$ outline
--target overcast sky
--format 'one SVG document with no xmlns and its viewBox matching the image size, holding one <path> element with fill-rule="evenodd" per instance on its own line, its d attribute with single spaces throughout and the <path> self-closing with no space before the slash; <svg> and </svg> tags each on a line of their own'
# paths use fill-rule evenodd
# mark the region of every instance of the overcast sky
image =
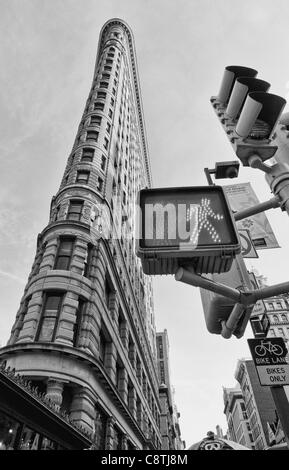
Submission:
<svg viewBox="0 0 289 470">
<path fill-rule="evenodd" d="M 159 0 L 0 0 L 0 110 L 1 114 L 0 145 L 2 183 L 0 187 L 0 343 L 4 346 L 8 339 L 35 253 L 37 234 L 47 225 L 51 198 L 57 191 L 91 85 L 100 29 L 109 18 L 120 17 L 130 25 L 134 33 L 154 186 L 185 186 L 206 184 L 203 167 L 214 167 L 216 161 L 233 160 L 235 156 L 210 105 L 210 96 L 218 92 L 225 65 L 244 65 L 259 69 L 259 76 L 272 84 L 271 91 L 287 98 L 289 91 L 289 63 L 287 59 L 289 4 L 286 0 Z M 235 385 L 234 374 L 238 358 L 250 356 L 246 338 L 225 340 L 206 331 L 198 289 L 177 282 L 170 276 L 154 279 L 156 325 L 159 330 L 168 328 L 172 379 L 176 392 L 176 402 L 180 412 L 182 436 L 189 446 L 220 424 L 226 431 L 226 423 L 223 411 L 222 387 Z M 288 280 L 289 228 L 288 216 L 274 209 L 268 216 L 282 249 L 259 251 L 260 260 L 250 260 L 247 267 L 255 266 L 272 283 Z M 272 196 L 263 175 L 256 170 L 241 168 L 239 182 L 251 181 L 260 201 Z M 245 337 L 253 337 L 249 326 Z"/>
</svg>

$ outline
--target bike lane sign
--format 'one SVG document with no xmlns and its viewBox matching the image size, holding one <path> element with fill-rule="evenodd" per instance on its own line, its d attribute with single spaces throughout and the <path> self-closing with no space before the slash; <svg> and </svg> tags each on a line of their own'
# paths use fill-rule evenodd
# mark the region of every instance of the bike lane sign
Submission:
<svg viewBox="0 0 289 470">
<path fill-rule="evenodd" d="M 288 353 L 284 339 L 280 337 L 279 338 L 271 337 L 273 338 L 248 339 L 248 344 L 254 361 L 261 385 L 268 386 L 278 386 L 289 385 L 289 368 Z"/>
</svg>

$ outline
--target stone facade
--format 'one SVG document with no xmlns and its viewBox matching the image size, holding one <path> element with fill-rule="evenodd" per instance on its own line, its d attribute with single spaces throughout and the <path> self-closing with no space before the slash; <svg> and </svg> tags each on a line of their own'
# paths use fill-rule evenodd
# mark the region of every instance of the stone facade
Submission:
<svg viewBox="0 0 289 470">
<path fill-rule="evenodd" d="M 140 262 L 134 251 L 134 213 L 138 190 L 151 185 L 151 179 L 133 36 L 128 26 L 121 20 L 116 19 L 106 22 L 101 32 L 92 86 L 58 193 L 52 198 L 49 223 L 38 237 L 36 255 L 7 346 L 1 349 L 1 356 L 9 366 L 28 378 L 54 402 L 58 408 L 67 412 L 72 420 L 94 434 L 95 448 L 120 449 L 161 448 L 159 385 L 156 364 L 156 347 L 151 278 L 143 275 Z"/>
</svg>

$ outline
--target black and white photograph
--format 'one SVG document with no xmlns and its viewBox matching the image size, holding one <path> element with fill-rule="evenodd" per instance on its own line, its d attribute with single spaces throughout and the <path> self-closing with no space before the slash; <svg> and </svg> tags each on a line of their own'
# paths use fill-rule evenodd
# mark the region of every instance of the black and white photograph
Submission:
<svg viewBox="0 0 289 470">
<path fill-rule="evenodd" d="M 289 25 L 289 2 L 283 0 L 17 0 L 0 0 L 0 160 L 1 164 L 0 207 L 0 450 L 7 452 L 25 450 L 80 451 L 84 459 L 102 465 L 184 467 L 194 462 L 194 451 L 210 450 L 257 451 L 289 450 L 289 148 L 289 62 L 286 56 Z"/>
</svg>

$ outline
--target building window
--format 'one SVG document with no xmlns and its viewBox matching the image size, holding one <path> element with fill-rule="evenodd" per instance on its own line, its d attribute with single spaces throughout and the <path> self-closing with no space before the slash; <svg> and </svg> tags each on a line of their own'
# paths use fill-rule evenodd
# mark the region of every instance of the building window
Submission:
<svg viewBox="0 0 289 470">
<path fill-rule="evenodd" d="M 101 192 L 102 192 L 103 188 L 103 184 L 104 182 L 102 178 L 100 177 L 98 177 L 98 183 L 97 190 Z"/>
<path fill-rule="evenodd" d="M 107 57 L 113 58 L 114 57 L 114 53 L 111 53 L 111 52 L 107 54 Z"/>
<path fill-rule="evenodd" d="M 60 241 L 56 258 L 54 269 L 65 270 L 69 270 L 71 260 L 73 251 L 74 243 L 75 239 L 70 237 L 70 238 L 66 237 L 68 238 L 60 238 Z"/>
<path fill-rule="evenodd" d="M 102 120 L 101 116 L 96 115 L 92 115 L 90 118 L 90 125 L 92 126 L 96 126 L 94 125 L 100 126 L 101 124 L 101 120 Z"/>
<path fill-rule="evenodd" d="M 106 64 L 113 64 L 113 60 L 111 59 L 106 59 Z"/>
<path fill-rule="evenodd" d="M 110 78 L 110 74 L 106 73 L 103 73 L 101 78 L 105 80 L 109 80 Z"/>
<path fill-rule="evenodd" d="M 113 115 L 113 113 L 112 108 L 111 110 L 110 108 L 108 114 L 111 119 Z"/>
<path fill-rule="evenodd" d="M 67 219 L 79 221 L 81 218 L 83 205 L 83 201 L 72 200 L 70 203 L 67 216 Z"/>
<path fill-rule="evenodd" d="M 89 177 L 90 173 L 89 171 L 85 171 L 81 170 L 77 172 L 76 184 L 77 183 L 84 184 L 88 184 Z"/>
<path fill-rule="evenodd" d="M 105 107 L 104 103 L 100 102 L 96 102 L 94 105 L 94 110 L 98 110 L 103 111 L 104 109 L 104 105 Z"/>
<path fill-rule="evenodd" d="M 107 65 L 105 65 L 104 68 L 104 70 L 108 71 L 112 71 L 112 67 Z"/>
<path fill-rule="evenodd" d="M 103 88 L 108 88 L 109 85 L 108 82 L 101 81 L 100 83 L 100 87 Z"/>
<path fill-rule="evenodd" d="M 79 335 L 81 326 L 82 318 L 86 308 L 87 303 L 84 299 L 80 298 L 79 297 L 78 305 L 76 313 L 76 318 L 73 330 L 73 345 L 77 347 Z"/>
<path fill-rule="evenodd" d="M 105 171 L 106 165 L 106 158 L 103 154 L 102 156 L 101 163 L 101 170 L 104 171 Z"/>
<path fill-rule="evenodd" d="M 107 416 L 100 409 L 96 409 L 95 428 L 95 441 L 94 443 L 96 450 L 101 450 L 105 449 L 106 434 L 107 422 Z"/>
<path fill-rule="evenodd" d="M 87 141 L 90 140 L 97 142 L 99 133 L 96 131 L 87 131 L 86 139 Z"/>
<path fill-rule="evenodd" d="M 270 336 L 273 337 L 271 336 L 276 336 L 275 330 L 271 328 L 272 329 L 269 329 Z"/>
<path fill-rule="evenodd" d="M 108 149 L 109 140 L 105 137 L 104 140 L 104 144 L 103 145 L 106 150 Z"/>
<path fill-rule="evenodd" d="M 281 316 L 281 320 L 284 322 L 285 322 L 289 321 L 287 319 L 287 315 L 286 314 L 282 314 Z"/>
<path fill-rule="evenodd" d="M 284 337 L 285 336 L 284 333 L 283 328 L 278 328 L 278 334 L 279 336 Z"/>
<path fill-rule="evenodd" d="M 107 127 L 106 130 L 109 134 L 111 130 L 111 124 L 109 123 L 107 123 Z"/>
<path fill-rule="evenodd" d="M 111 106 L 114 106 L 115 101 L 114 100 L 112 97 L 111 98 L 110 102 Z"/>
<path fill-rule="evenodd" d="M 111 46 L 110 48 L 109 46 L 109 51 L 114 52 L 115 52 L 115 48 Z"/>
<path fill-rule="evenodd" d="M 82 155 L 81 162 L 87 162 L 89 163 L 93 161 L 94 153 L 95 152 L 94 149 L 86 148 L 85 147 L 82 151 Z"/>
<path fill-rule="evenodd" d="M 91 265 L 93 249 L 93 245 L 89 243 L 88 242 L 86 256 L 84 263 L 84 267 L 83 276 L 85 277 L 89 277 L 89 274 Z"/>
<path fill-rule="evenodd" d="M 1 411 L 0 412 L 0 450 L 17 450 L 17 438 L 19 434 L 19 430 L 21 426 L 19 422 L 8 416 Z"/>
<path fill-rule="evenodd" d="M 99 91 L 97 93 L 97 98 L 104 99 L 106 99 L 107 94 L 105 93 L 107 92 Z M 109 78 L 109 75 L 108 76 Z"/>
<path fill-rule="evenodd" d="M 99 359 L 104 365 L 105 359 L 106 348 L 107 342 L 105 336 L 102 330 L 100 331 L 99 340 Z"/>
<path fill-rule="evenodd" d="M 114 88 L 112 88 L 112 92 L 115 96 L 116 94 L 116 89 Z"/>
<path fill-rule="evenodd" d="M 113 446 L 113 450 L 121 450 L 122 448 L 122 434 L 116 427 L 114 430 L 114 437 Z"/>
<path fill-rule="evenodd" d="M 50 342 L 54 340 L 57 326 L 58 320 L 63 298 L 63 294 L 55 293 L 46 294 L 45 302 L 40 323 L 37 341 Z"/>
<path fill-rule="evenodd" d="M 105 287 L 104 285 L 105 293 L 105 299 L 106 305 L 109 309 L 110 298 L 113 293 L 114 293 L 114 289 L 113 288 L 112 283 L 108 276 L 107 276 L 105 280 Z"/>
</svg>

